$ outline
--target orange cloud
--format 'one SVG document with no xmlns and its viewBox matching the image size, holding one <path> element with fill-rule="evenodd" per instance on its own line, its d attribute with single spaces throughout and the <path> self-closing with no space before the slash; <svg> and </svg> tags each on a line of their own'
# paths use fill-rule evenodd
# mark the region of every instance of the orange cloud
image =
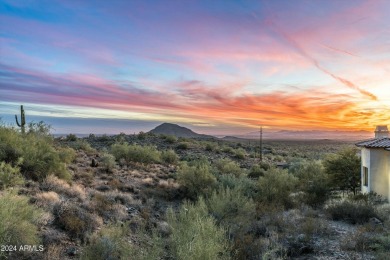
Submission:
<svg viewBox="0 0 390 260">
<path fill-rule="evenodd" d="M 3 76 L 10 81 L 1 83 L 2 100 L 16 102 L 29 102 L 41 104 L 55 104 L 112 110 L 147 113 L 156 115 L 187 118 L 213 124 L 228 124 L 236 126 L 256 127 L 260 124 L 271 127 L 293 129 L 359 129 L 372 126 L 376 115 L 379 121 L 385 118 L 384 109 L 365 109 L 360 105 L 362 101 L 347 95 L 330 93 L 314 89 L 302 90 L 295 90 L 294 92 L 276 91 L 260 94 L 247 93 L 243 94 L 239 91 L 246 85 L 245 81 L 227 85 L 209 86 L 200 81 L 184 81 L 175 83 L 174 88 L 149 91 L 141 90 L 131 85 L 103 79 L 96 76 L 80 75 L 50 75 L 2 66 L 0 70 Z"/>
</svg>

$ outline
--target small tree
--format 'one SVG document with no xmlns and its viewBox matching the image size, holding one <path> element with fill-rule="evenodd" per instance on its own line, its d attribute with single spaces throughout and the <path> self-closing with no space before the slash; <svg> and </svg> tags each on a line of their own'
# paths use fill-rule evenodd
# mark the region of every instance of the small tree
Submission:
<svg viewBox="0 0 390 260">
<path fill-rule="evenodd" d="M 331 177 L 331 181 L 334 187 L 341 189 L 342 191 L 347 190 L 351 191 L 356 195 L 357 188 L 360 187 L 360 176 L 361 166 L 360 159 L 357 152 L 357 149 L 353 148 L 346 148 L 335 154 L 330 155 L 325 159 L 324 164 L 326 171 Z"/>
</svg>

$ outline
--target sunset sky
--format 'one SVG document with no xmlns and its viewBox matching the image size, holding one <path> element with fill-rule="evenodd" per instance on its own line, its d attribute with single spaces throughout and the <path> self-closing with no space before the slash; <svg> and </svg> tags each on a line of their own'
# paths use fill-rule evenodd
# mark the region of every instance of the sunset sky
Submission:
<svg viewBox="0 0 390 260">
<path fill-rule="evenodd" d="M 57 133 L 130 133 L 149 130 L 163 122 L 179 123 L 202 133 L 215 134 L 234 134 L 252 132 L 262 125 L 271 131 L 280 129 L 295 130 L 371 130 L 378 124 L 390 125 L 390 0 L 325 1 L 321 0 L 214 1 L 133 1 L 19 0 L 1 0 L 0 5 L 0 116 L 5 123 L 14 123 L 14 114 L 19 113 L 19 105 L 24 104 L 28 121 L 44 121 L 51 124 Z"/>
</svg>

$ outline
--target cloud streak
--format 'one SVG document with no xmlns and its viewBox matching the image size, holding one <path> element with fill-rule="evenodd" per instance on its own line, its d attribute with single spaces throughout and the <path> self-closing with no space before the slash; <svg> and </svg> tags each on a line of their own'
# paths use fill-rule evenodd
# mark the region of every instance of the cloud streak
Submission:
<svg viewBox="0 0 390 260">
<path fill-rule="evenodd" d="M 291 93 L 280 91 L 276 91 L 265 94 L 239 94 L 223 91 L 228 86 L 216 86 L 212 89 L 200 81 L 185 81 L 176 83 L 176 90 L 168 91 L 146 91 L 140 90 L 130 84 L 123 86 L 123 82 L 112 82 L 96 77 L 87 77 L 83 75 L 47 75 L 33 71 L 22 70 L 2 65 L 0 69 L 0 77 L 3 79 L 0 84 L 2 98 L 14 102 L 44 104 L 54 106 L 52 111 L 56 111 L 55 105 L 73 106 L 104 109 L 111 111 L 106 116 L 115 115 L 115 110 L 120 111 L 155 114 L 155 118 L 165 116 L 165 118 L 186 117 L 196 121 L 220 124 L 243 125 L 247 127 L 253 127 L 260 124 L 276 127 L 286 126 L 296 129 L 310 129 L 323 127 L 334 128 L 341 124 L 347 127 L 352 127 L 358 125 L 353 121 L 362 116 L 349 96 L 318 91 L 313 89 Z M 231 88 L 241 89 L 242 83 L 233 84 Z"/>
<path fill-rule="evenodd" d="M 378 98 L 373 94 L 361 88 L 352 82 L 331 72 L 322 66 L 321 67 L 320 63 L 303 48 L 290 36 L 282 30 L 276 26 L 276 24 L 271 20 L 267 21 L 267 23 L 272 30 L 280 37 L 277 37 L 290 46 L 319 70 L 330 76 L 341 83 L 345 86 L 351 89 L 357 90 L 359 92 L 363 95 L 373 100 L 378 100 Z"/>
</svg>

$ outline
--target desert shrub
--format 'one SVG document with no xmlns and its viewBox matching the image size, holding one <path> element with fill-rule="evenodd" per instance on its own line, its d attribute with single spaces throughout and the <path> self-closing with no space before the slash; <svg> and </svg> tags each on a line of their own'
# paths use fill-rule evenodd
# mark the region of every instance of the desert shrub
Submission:
<svg viewBox="0 0 390 260">
<path fill-rule="evenodd" d="M 253 178 L 259 178 L 259 177 L 264 175 L 265 171 L 266 170 L 262 169 L 259 165 L 253 165 L 250 170 L 248 174 L 248 177 Z"/>
<path fill-rule="evenodd" d="M 218 148 L 218 144 L 214 142 L 206 142 L 205 146 L 205 150 L 208 151 L 213 152 L 211 151 L 216 151 Z"/>
<path fill-rule="evenodd" d="M 8 187 L 11 187 L 22 184 L 24 183 L 24 179 L 20 173 L 20 169 L 18 167 L 14 167 L 10 164 L 1 161 L 0 166 L 0 188 L 5 189 Z"/>
<path fill-rule="evenodd" d="M 258 179 L 259 192 L 258 196 L 260 203 L 269 203 L 278 204 L 287 207 L 287 208 L 292 206 L 292 201 L 289 195 L 294 189 L 297 183 L 297 179 L 286 171 L 278 169 L 273 168 L 268 171 L 263 176 Z"/>
<path fill-rule="evenodd" d="M 50 210 L 53 208 L 56 203 L 60 202 L 60 198 L 58 194 L 56 192 L 50 191 L 48 192 L 46 192 L 38 193 L 35 197 L 36 200 L 35 203 L 38 207 L 42 207 Z"/>
<path fill-rule="evenodd" d="M 124 160 L 128 164 L 132 162 L 136 162 L 145 164 L 156 163 L 161 162 L 161 154 L 155 147 L 151 146 L 129 145 L 126 143 L 124 144 L 114 144 L 111 148 L 112 153 L 115 157 L 117 161 Z"/>
<path fill-rule="evenodd" d="M 101 157 L 101 165 L 103 169 L 107 172 L 108 172 L 112 173 L 114 170 L 116 165 L 115 158 L 113 155 L 106 153 Z"/>
<path fill-rule="evenodd" d="M 248 178 L 242 175 L 238 177 L 236 177 L 232 175 L 225 174 L 223 175 L 218 176 L 218 184 L 220 188 L 238 189 L 239 190 L 246 196 L 252 198 L 254 197 L 258 190 L 258 186 L 255 182 Z"/>
<path fill-rule="evenodd" d="M 63 162 L 68 164 L 74 161 L 76 157 L 76 151 L 73 149 L 69 147 L 63 147 L 65 148 L 60 148 L 58 149 L 59 155 L 60 160 Z"/>
<path fill-rule="evenodd" d="M 358 201 L 366 203 L 373 205 L 378 205 L 383 204 L 388 201 L 380 195 L 374 192 L 371 192 L 367 193 L 359 193 L 355 195 L 352 195 L 354 194 L 348 196 L 348 199 L 352 201 Z"/>
<path fill-rule="evenodd" d="M 229 232 L 234 235 L 239 231 L 243 229 L 243 226 L 248 226 L 254 219 L 256 211 L 256 206 L 252 199 L 245 196 L 239 188 L 232 189 L 226 188 L 222 188 L 217 191 L 214 191 L 210 197 L 206 201 L 210 214 L 215 218 L 218 225 L 221 224 L 228 228 Z"/>
<path fill-rule="evenodd" d="M 23 135 L 10 128 L 0 127 L 0 161 L 4 161 L 14 166 L 19 165 L 21 174 L 26 177 L 36 180 L 43 180 L 47 175 L 53 174 L 61 178 L 67 179 L 71 179 L 71 176 L 67 170 L 65 163 L 60 156 L 59 152 L 56 149 L 53 144 L 53 139 L 51 136 L 32 131 L 27 134 Z"/>
<path fill-rule="evenodd" d="M 162 236 L 159 232 L 158 228 L 159 224 L 154 228 L 148 232 L 146 228 L 142 225 L 136 229 L 133 233 L 137 238 L 137 244 L 131 244 L 130 248 L 132 259 L 142 260 L 157 259 L 168 259 L 169 255 L 166 249 L 167 245 L 167 241 Z M 169 226 L 167 226 L 167 227 L 169 231 Z"/>
<path fill-rule="evenodd" d="M 347 250 L 361 252 L 366 252 L 371 251 L 378 248 L 375 247 L 378 246 L 379 237 L 377 232 L 373 232 L 372 228 L 368 225 L 362 225 L 357 228 L 351 235 L 352 236 L 348 236 L 341 240 L 340 246 L 343 250 Z"/>
<path fill-rule="evenodd" d="M 138 139 L 141 140 L 145 140 L 148 135 L 149 134 L 142 131 L 140 131 L 137 136 Z"/>
<path fill-rule="evenodd" d="M 115 142 L 119 143 L 123 143 L 126 142 L 127 137 L 126 133 L 122 132 L 120 134 L 114 137 Z"/>
<path fill-rule="evenodd" d="M 161 158 L 161 154 L 155 147 L 149 146 L 144 146 L 132 145 L 134 146 L 130 146 L 129 152 L 135 163 L 136 162 L 148 164 L 151 163 L 156 163 L 160 162 Z"/>
<path fill-rule="evenodd" d="M 98 218 L 89 213 L 84 209 L 79 207 L 76 205 L 69 202 L 63 201 L 55 205 L 53 209 L 53 214 L 55 218 L 55 224 L 59 227 L 67 231 L 69 235 L 73 238 L 77 238 L 84 239 L 87 235 L 92 233 L 96 228 L 102 224 L 102 221 Z"/>
<path fill-rule="evenodd" d="M 318 237 L 330 235 L 331 231 L 326 221 L 322 219 L 313 217 L 304 217 L 300 216 L 299 212 L 297 213 L 292 210 L 287 213 L 285 221 L 289 224 L 286 229 L 287 229 L 282 238 L 285 242 L 286 251 L 290 257 L 298 257 L 305 254 L 312 253 L 316 246 L 316 242 L 318 241 Z"/>
<path fill-rule="evenodd" d="M 118 162 L 122 160 L 126 162 L 126 163 L 130 163 L 129 152 L 128 153 L 129 147 L 130 146 L 126 143 L 122 144 L 118 143 L 116 143 L 111 146 L 111 152 L 115 158 Z"/>
<path fill-rule="evenodd" d="M 23 141 L 21 136 L 18 132 L 13 129 L 4 127 L 0 127 L 0 161 L 4 161 L 4 162 L 12 164 L 14 166 L 17 164 L 19 159 L 22 155 L 22 143 Z"/>
<path fill-rule="evenodd" d="M 53 191 L 59 194 L 65 195 L 70 198 L 77 198 L 81 201 L 85 199 L 86 195 L 84 187 L 78 184 L 74 183 L 70 184 L 67 182 L 52 175 L 46 177 L 44 181 L 41 184 L 41 188 L 46 191 Z"/>
<path fill-rule="evenodd" d="M 127 231 L 126 226 L 122 226 L 118 224 L 112 225 L 102 228 L 98 233 L 91 236 L 89 244 L 84 247 L 81 259 L 89 260 L 90 259 L 102 260 L 113 259 L 131 259 L 133 255 L 131 253 L 130 245 L 126 238 Z"/>
<path fill-rule="evenodd" d="M 176 164 L 178 161 L 178 157 L 176 153 L 171 148 L 170 150 L 164 151 L 161 153 L 161 157 L 162 161 L 168 164 Z"/>
<path fill-rule="evenodd" d="M 308 163 L 301 163 L 296 169 L 294 174 L 299 180 L 299 185 L 300 190 L 304 192 L 303 198 L 303 202 L 313 207 L 321 207 L 326 201 L 330 195 L 330 184 L 328 175 L 327 175 L 321 162 L 319 161 L 313 161 Z"/>
<path fill-rule="evenodd" d="M 44 123 L 43 121 L 37 122 L 31 121 L 33 122 L 28 123 L 27 130 L 27 134 L 31 134 L 43 136 L 49 136 L 50 134 L 50 130 L 52 129 L 51 125 Z"/>
<path fill-rule="evenodd" d="M 222 152 L 232 154 L 234 153 L 234 149 L 232 147 L 225 145 L 223 145 L 222 148 Z"/>
<path fill-rule="evenodd" d="M 246 152 L 243 148 L 239 148 L 235 150 L 234 151 L 233 153 L 235 158 L 239 159 L 243 160 L 241 159 L 245 159 L 246 153 Z"/>
<path fill-rule="evenodd" d="M 42 214 L 42 211 L 33 206 L 28 203 L 28 198 L 23 196 L 19 196 L 13 193 L 5 192 L 0 197 L 0 245 L 13 245 L 18 247 L 25 244 L 34 245 L 39 244 L 38 230 L 36 224 Z M 1 259 L 7 258 L 5 252 L 1 249 L 0 254 Z"/>
<path fill-rule="evenodd" d="M 167 214 L 167 221 L 172 230 L 169 238 L 170 240 L 170 248 L 174 259 L 184 260 L 185 259 L 202 260 L 225 259 L 229 259 L 229 243 L 225 235 L 226 231 L 222 228 L 217 226 L 214 219 L 208 215 L 207 207 L 203 199 L 201 197 L 196 204 L 185 202 L 178 213 L 176 213 L 170 208 Z"/>
<path fill-rule="evenodd" d="M 168 135 L 164 136 L 165 141 L 168 143 L 172 144 L 176 143 L 178 139 L 177 138 L 176 136 L 171 135 Z"/>
<path fill-rule="evenodd" d="M 376 258 L 374 259 L 383 260 L 387 260 L 390 254 L 390 234 L 388 233 L 387 233 L 376 238 L 376 242 L 372 245 L 372 248 L 375 249 L 375 254 Z"/>
<path fill-rule="evenodd" d="M 278 260 L 287 259 L 287 251 L 283 244 L 279 241 L 278 236 L 275 232 L 271 232 L 270 236 L 261 240 L 260 246 L 263 249 L 261 253 L 261 259 L 266 260 Z"/>
<path fill-rule="evenodd" d="M 189 149 L 190 145 L 189 142 L 180 142 L 176 147 L 176 148 L 181 150 L 185 150 Z"/>
<path fill-rule="evenodd" d="M 91 147 L 90 143 L 84 139 L 79 139 L 69 144 L 73 149 L 78 150 L 82 150 L 88 153 L 92 153 L 95 152 L 95 149 Z"/>
<path fill-rule="evenodd" d="M 68 134 L 65 138 L 66 141 L 72 142 L 77 141 L 78 138 L 77 137 L 75 134 Z"/>
<path fill-rule="evenodd" d="M 384 204 L 376 207 L 376 211 L 379 219 L 386 223 L 386 222 L 389 223 L 390 219 L 390 204 Z"/>
<path fill-rule="evenodd" d="M 213 175 L 210 170 L 211 170 L 209 164 L 203 161 L 198 161 L 200 162 L 195 162 L 193 166 L 189 166 L 186 162 L 181 166 L 177 174 L 177 179 L 179 183 L 185 187 L 187 192 L 187 196 L 193 199 L 197 198 L 200 195 L 206 195 L 210 193 L 216 184 L 216 179 Z"/>
<path fill-rule="evenodd" d="M 65 163 L 61 161 L 59 154 L 49 142 L 43 139 L 39 138 L 30 138 L 29 142 L 24 145 L 23 150 L 23 162 L 21 165 L 21 172 L 26 176 L 35 180 L 43 180 L 47 175 L 53 174 L 61 178 L 69 180 L 71 179 L 71 175 L 69 173 L 66 169 Z"/>
<path fill-rule="evenodd" d="M 110 196 L 110 194 L 99 193 L 95 193 L 91 201 L 91 203 L 95 211 L 106 220 L 121 220 L 127 216 L 127 213 L 124 206 L 120 204 L 117 203 L 114 196 Z"/>
<path fill-rule="evenodd" d="M 354 224 L 362 224 L 368 222 L 370 218 L 378 217 L 374 207 L 370 204 L 358 202 L 351 202 L 346 200 L 344 201 L 338 202 L 331 204 L 326 207 L 326 211 L 329 215 L 331 219 L 336 220 L 342 220 L 349 223 Z"/>
<path fill-rule="evenodd" d="M 332 154 L 327 157 L 324 161 L 325 170 L 331 177 L 331 181 L 334 187 L 338 188 L 342 190 L 347 190 L 351 191 L 355 194 L 360 186 L 361 176 L 361 162 L 357 152 L 357 148 L 347 148 L 340 151 L 336 154 Z"/>
<path fill-rule="evenodd" d="M 231 174 L 237 176 L 241 175 L 243 172 L 243 171 L 237 163 L 228 159 L 221 159 L 217 161 L 216 161 L 214 165 L 220 174 Z"/>
</svg>

